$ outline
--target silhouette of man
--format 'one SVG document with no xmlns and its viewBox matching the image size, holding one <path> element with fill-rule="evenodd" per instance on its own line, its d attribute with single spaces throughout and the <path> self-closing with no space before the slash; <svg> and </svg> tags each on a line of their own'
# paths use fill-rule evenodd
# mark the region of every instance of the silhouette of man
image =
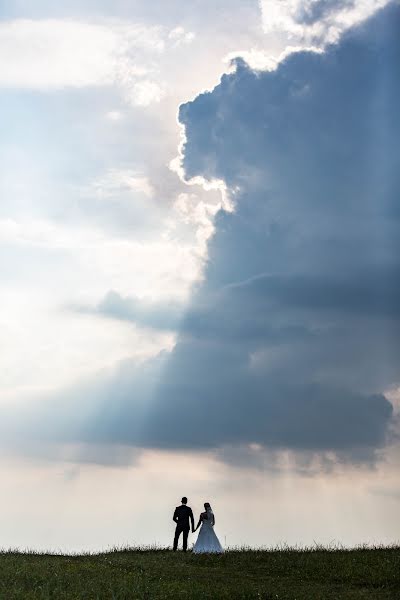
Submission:
<svg viewBox="0 0 400 600">
<path fill-rule="evenodd" d="M 183 497 L 181 501 L 182 502 L 181 506 L 176 507 L 173 517 L 173 521 L 176 523 L 176 527 L 173 546 L 173 550 L 176 551 L 181 533 L 183 534 L 183 551 L 186 552 L 187 548 L 188 536 L 190 529 L 190 523 L 192 531 L 194 530 L 194 520 L 193 513 L 191 508 L 187 506 L 187 498 Z"/>
</svg>

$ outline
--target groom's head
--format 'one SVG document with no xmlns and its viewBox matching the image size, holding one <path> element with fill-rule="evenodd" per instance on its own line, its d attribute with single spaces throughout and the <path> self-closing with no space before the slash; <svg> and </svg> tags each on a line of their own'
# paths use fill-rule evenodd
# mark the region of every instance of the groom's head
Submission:
<svg viewBox="0 0 400 600">
<path fill-rule="evenodd" d="M 182 501 L 181 499 L 182 504 L 185 504 L 186 506 L 188 499 L 187 501 L 187 497 L 182 497 Z"/>
</svg>

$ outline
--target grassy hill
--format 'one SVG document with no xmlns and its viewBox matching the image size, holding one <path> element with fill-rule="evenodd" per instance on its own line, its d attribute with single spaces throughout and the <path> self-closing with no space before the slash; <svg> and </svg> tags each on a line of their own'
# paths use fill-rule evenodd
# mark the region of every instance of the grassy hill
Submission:
<svg viewBox="0 0 400 600">
<path fill-rule="evenodd" d="M 158 600 L 171 599 L 200 600 L 237 599 L 274 600 L 362 600 L 400 600 L 400 547 L 374 549 L 336 550 L 313 549 L 309 550 L 231 551 L 221 556 L 199 556 L 164 550 L 148 550 L 128 549 L 93 555 L 70 556 L 12 552 L 0 552 L 0 600 L 7 600 L 82 600 Z"/>
</svg>

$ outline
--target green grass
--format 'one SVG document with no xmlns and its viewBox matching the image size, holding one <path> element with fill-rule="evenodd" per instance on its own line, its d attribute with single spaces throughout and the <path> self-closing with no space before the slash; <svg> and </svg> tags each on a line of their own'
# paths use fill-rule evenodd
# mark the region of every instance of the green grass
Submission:
<svg viewBox="0 0 400 600">
<path fill-rule="evenodd" d="M 230 551 L 221 556 L 195 555 L 156 549 L 150 550 L 131 549 L 117 550 L 107 553 L 75 556 L 13 552 L 0 552 L 0 600 L 74 600 L 162 600 L 166 599 L 199 600 L 233 600 L 237 599 L 274 600 L 362 600 L 400 600 L 400 547 L 374 549 L 362 548 L 353 550 L 335 549 L 295 549 Z"/>
</svg>

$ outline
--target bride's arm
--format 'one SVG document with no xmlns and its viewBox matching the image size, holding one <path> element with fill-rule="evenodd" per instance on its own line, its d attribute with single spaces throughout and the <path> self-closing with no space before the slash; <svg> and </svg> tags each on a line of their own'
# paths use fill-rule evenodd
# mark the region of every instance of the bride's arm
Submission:
<svg viewBox="0 0 400 600">
<path fill-rule="evenodd" d="M 212 526 L 215 526 L 215 516 L 213 512 L 212 515 Z"/>
<path fill-rule="evenodd" d="M 198 523 L 195 529 L 193 529 L 193 533 L 200 527 L 201 523 L 201 515 L 200 515 Z"/>
</svg>

